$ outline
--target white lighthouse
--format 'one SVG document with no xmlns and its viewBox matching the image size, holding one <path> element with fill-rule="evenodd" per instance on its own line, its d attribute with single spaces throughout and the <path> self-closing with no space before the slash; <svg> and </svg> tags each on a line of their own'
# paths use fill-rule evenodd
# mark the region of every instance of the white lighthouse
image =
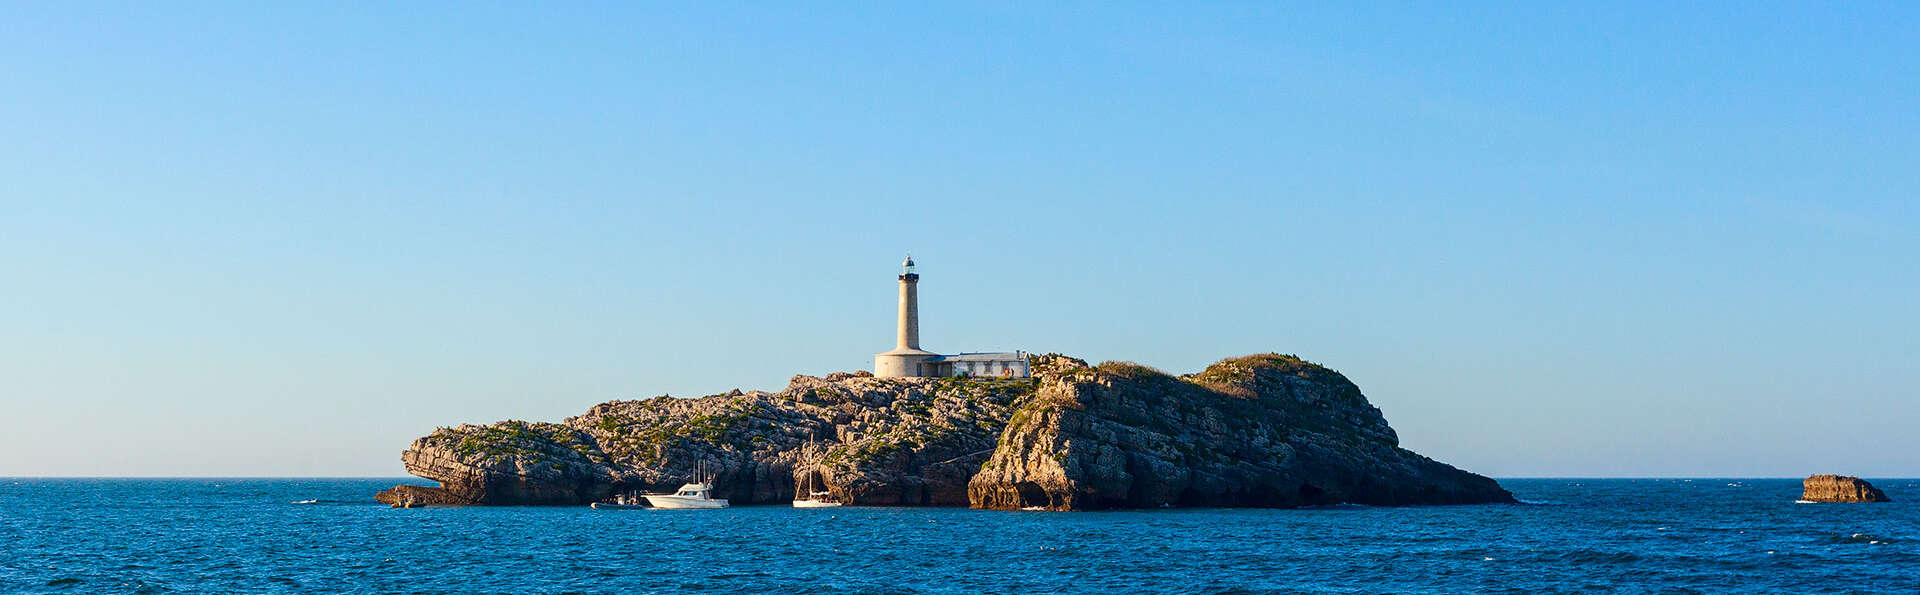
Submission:
<svg viewBox="0 0 1920 595">
<path fill-rule="evenodd" d="M 953 355 L 943 355 L 920 349 L 917 284 L 920 279 L 910 254 L 902 264 L 902 272 L 898 277 L 898 310 L 895 349 L 875 355 L 874 375 L 881 378 L 942 377 L 958 375 L 1025 378 L 1030 376 L 1029 362 L 1024 352 L 965 353 Z"/>
<path fill-rule="evenodd" d="M 939 359 L 940 355 L 920 349 L 919 338 L 917 285 L 919 277 L 915 270 L 915 265 L 910 254 L 902 264 L 902 272 L 898 277 L 899 296 L 896 341 L 895 349 L 875 356 L 875 375 L 879 377 L 914 377 L 935 375 L 927 368 L 927 361 Z"/>
</svg>

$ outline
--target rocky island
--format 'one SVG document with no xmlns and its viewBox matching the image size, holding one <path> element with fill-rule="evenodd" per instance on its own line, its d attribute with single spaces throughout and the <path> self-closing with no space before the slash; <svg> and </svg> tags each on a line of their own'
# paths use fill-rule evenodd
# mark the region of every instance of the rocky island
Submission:
<svg viewBox="0 0 1920 595">
<path fill-rule="evenodd" d="M 1194 375 L 1172 376 L 1138 364 L 1112 361 L 1095 366 L 1061 355 L 1032 356 L 1033 378 L 877 378 L 865 372 L 796 377 L 779 393 L 732 391 L 693 399 L 664 397 L 606 402 L 559 423 L 513 421 L 443 428 L 414 441 L 401 455 L 409 474 L 440 482 L 440 486 L 399 486 L 376 496 L 384 503 L 407 505 L 579 505 L 622 491 L 668 491 L 689 480 L 694 464 L 717 471 L 715 495 L 739 504 L 786 504 L 800 481 L 827 488 L 841 502 L 865 505 L 971 506 L 976 508 L 1074 510 L 1179 506 L 1292 507 L 1342 503 L 1389 505 L 1500 503 L 1515 500 L 1494 481 L 1404 450 L 1382 415 L 1342 374 L 1290 355 L 1262 354 L 1223 360 Z"/>
<path fill-rule="evenodd" d="M 1856 477 L 1825 474 L 1815 474 L 1803 480 L 1803 493 L 1801 500 L 1811 502 L 1849 503 L 1854 502 L 1887 502 L 1891 501 L 1883 492 L 1866 481 Z"/>
</svg>

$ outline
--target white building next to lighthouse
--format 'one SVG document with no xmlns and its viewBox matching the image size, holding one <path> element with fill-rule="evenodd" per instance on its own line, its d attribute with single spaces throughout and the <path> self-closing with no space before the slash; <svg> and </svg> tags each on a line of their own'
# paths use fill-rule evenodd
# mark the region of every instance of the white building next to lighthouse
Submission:
<svg viewBox="0 0 1920 595">
<path fill-rule="evenodd" d="M 1031 376 L 1030 364 L 1026 353 L 1020 351 L 942 355 L 921 349 L 919 338 L 917 285 L 919 280 L 914 261 L 909 256 L 903 263 L 903 271 L 898 277 L 899 298 L 895 349 L 875 355 L 874 375 L 883 378 L 934 377 L 966 376 L 997 378 L 1003 377 L 1026 378 Z"/>
</svg>

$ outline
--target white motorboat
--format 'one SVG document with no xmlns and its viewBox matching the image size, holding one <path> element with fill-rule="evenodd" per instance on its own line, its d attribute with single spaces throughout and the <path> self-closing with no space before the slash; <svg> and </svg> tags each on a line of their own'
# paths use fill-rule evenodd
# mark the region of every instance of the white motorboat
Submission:
<svg viewBox="0 0 1920 595">
<path fill-rule="evenodd" d="M 713 487 L 711 483 L 701 482 L 682 485 L 674 494 L 647 494 L 642 496 L 655 508 L 666 509 L 711 509 L 728 507 L 728 500 L 712 498 L 711 493 Z"/>
<path fill-rule="evenodd" d="M 728 500 L 712 498 L 714 476 L 702 463 L 696 462 L 693 471 L 693 482 L 681 486 L 674 494 L 645 494 L 640 496 L 655 508 L 662 509 L 713 509 L 729 507 Z"/>
</svg>

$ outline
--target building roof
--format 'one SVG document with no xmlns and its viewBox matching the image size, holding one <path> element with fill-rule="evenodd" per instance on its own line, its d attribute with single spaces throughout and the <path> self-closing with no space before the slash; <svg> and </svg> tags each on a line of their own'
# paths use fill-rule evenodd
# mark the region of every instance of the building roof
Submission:
<svg viewBox="0 0 1920 595">
<path fill-rule="evenodd" d="M 958 361 L 964 362 L 971 361 L 1028 361 L 1025 352 L 1014 351 L 1016 352 L 986 352 L 953 354 L 940 356 L 939 361 L 953 362 Z"/>
</svg>

